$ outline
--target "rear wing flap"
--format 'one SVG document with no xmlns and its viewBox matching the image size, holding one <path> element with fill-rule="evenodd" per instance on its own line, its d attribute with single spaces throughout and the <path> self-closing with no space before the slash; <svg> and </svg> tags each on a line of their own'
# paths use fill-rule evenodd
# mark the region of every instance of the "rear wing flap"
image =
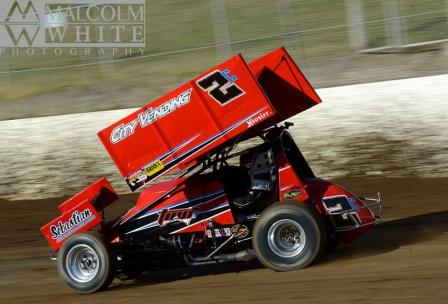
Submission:
<svg viewBox="0 0 448 304">
<path fill-rule="evenodd" d="M 73 234 L 87 231 L 91 229 L 102 222 L 103 218 L 100 214 L 103 209 L 108 206 L 116 200 L 118 196 L 107 180 L 103 177 L 96 181 L 74 196 L 70 198 L 57 207 L 62 214 L 41 228 L 41 232 L 47 240 L 50 245 L 55 251 L 59 249 L 64 241 Z"/>
<path fill-rule="evenodd" d="M 300 70 L 285 48 L 282 47 L 274 51 L 251 62 L 249 66 L 252 72 L 275 110 L 275 115 L 268 120 L 271 125 L 276 124 L 302 112 L 322 102 L 314 89 Z"/>
</svg>

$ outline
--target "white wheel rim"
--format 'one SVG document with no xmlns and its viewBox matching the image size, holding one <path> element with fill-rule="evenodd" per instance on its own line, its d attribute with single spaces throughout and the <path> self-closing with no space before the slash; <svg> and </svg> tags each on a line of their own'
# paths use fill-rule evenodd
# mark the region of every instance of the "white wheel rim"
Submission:
<svg viewBox="0 0 448 304">
<path fill-rule="evenodd" d="M 91 281 L 98 273 L 100 264 L 99 260 L 98 255 L 94 249 L 88 245 L 84 244 L 80 244 L 71 248 L 67 254 L 66 261 L 66 267 L 68 274 L 71 278 L 77 282 L 81 283 L 85 283 Z"/>
<path fill-rule="evenodd" d="M 305 232 L 301 225 L 295 221 L 288 219 L 281 219 L 283 220 L 276 221 L 269 229 L 267 238 L 268 244 L 271 250 L 277 255 L 284 258 L 289 258 L 294 257 L 300 254 L 303 250 L 305 246 L 306 241 L 306 237 Z"/>
</svg>

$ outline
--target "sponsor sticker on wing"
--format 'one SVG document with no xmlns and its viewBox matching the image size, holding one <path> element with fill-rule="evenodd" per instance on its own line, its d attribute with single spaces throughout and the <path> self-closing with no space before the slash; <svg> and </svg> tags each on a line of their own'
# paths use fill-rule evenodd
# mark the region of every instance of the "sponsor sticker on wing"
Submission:
<svg viewBox="0 0 448 304">
<path fill-rule="evenodd" d="M 128 184 L 132 186 L 135 186 L 140 184 L 147 180 L 147 174 L 143 170 L 139 170 L 130 176 L 127 180 Z"/>
<path fill-rule="evenodd" d="M 160 171 L 164 169 L 164 164 L 159 160 L 158 160 L 154 162 L 145 167 L 144 166 L 144 170 L 147 176 L 149 177 L 153 175 L 154 175 Z"/>
<path fill-rule="evenodd" d="M 50 226 L 50 231 L 53 239 L 58 243 L 59 243 L 84 226 L 95 219 L 94 213 L 88 207 L 82 211 L 75 211 L 71 214 L 70 218 L 66 221 L 59 221 L 55 224 Z"/>
<path fill-rule="evenodd" d="M 138 126 L 143 129 L 160 119 L 189 103 L 191 97 L 192 89 L 190 88 L 182 93 L 157 107 L 153 108 L 151 107 L 147 109 L 143 112 L 138 114 L 138 116 L 131 121 L 127 123 L 123 123 L 114 128 L 110 134 L 110 143 L 115 144 L 133 135 L 136 131 Z"/>
</svg>

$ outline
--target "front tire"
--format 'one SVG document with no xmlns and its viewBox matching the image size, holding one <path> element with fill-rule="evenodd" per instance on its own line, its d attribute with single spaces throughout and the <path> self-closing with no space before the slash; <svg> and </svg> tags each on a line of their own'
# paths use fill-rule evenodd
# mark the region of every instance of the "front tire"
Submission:
<svg viewBox="0 0 448 304">
<path fill-rule="evenodd" d="M 68 286 L 79 293 L 92 293 L 105 288 L 112 282 L 116 274 L 115 265 L 116 260 L 109 242 L 101 234 L 94 232 L 77 234 L 65 241 L 58 254 L 58 270 L 61 277 Z"/>
<path fill-rule="evenodd" d="M 321 228 L 318 215 L 314 215 L 307 205 L 298 202 L 287 201 L 273 204 L 263 212 L 257 220 L 254 226 L 252 243 L 259 261 L 266 267 L 276 271 L 285 271 L 304 268 L 313 262 L 322 250 L 325 230 Z"/>
</svg>

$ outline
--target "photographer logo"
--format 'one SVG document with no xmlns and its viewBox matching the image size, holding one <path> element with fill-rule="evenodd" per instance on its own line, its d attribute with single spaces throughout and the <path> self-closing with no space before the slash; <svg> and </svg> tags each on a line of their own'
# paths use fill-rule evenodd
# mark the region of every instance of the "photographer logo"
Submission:
<svg viewBox="0 0 448 304">
<path fill-rule="evenodd" d="M 78 48 L 82 47 L 103 48 L 122 48 L 145 47 L 145 0 L 37 0 L 3 0 L 0 6 L 0 47 L 5 48 Z"/>
</svg>

